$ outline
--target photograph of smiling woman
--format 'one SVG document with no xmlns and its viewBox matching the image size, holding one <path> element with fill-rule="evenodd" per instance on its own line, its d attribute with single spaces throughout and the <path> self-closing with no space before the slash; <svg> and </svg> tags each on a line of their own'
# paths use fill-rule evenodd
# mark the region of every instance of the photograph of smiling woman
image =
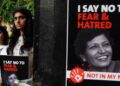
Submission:
<svg viewBox="0 0 120 86">
<path fill-rule="evenodd" d="M 113 41 L 111 37 L 110 38 L 109 30 L 87 29 L 85 30 L 79 30 L 79 33 L 78 31 L 77 36 L 74 43 L 75 53 L 78 58 L 76 59 L 79 59 L 81 65 L 82 64 L 84 63 L 85 66 L 83 66 L 84 70 L 89 71 L 108 72 L 119 72 L 120 70 L 120 66 L 119 68 L 120 62 L 118 61 L 113 61 L 112 58 L 114 58 L 113 55 L 113 49 L 112 44 L 113 46 Z"/>
</svg>

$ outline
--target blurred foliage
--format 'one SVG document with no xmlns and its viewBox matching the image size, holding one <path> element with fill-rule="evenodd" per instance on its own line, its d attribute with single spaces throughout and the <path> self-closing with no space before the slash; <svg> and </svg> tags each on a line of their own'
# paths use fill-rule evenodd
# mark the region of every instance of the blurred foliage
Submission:
<svg viewBox="0 0 120 86">
<path fill-rule="evenodd" d="M 15 8 L 20 7 L 24 7 L 30 10 L 33 15 L 34 15 L 34 0 L 1 0 L 0 3 L 0 20 L 1 18 L 4 22 L 8 23 L 12 23 L 13 18 L 12 14 Z"/>
</svg>

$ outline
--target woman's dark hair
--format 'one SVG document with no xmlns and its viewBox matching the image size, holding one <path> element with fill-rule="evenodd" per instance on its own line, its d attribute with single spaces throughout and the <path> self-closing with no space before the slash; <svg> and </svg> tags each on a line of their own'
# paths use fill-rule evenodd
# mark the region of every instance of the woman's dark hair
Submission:
<svg viewBox="0 0 120 86">
<path fill-rule="evenodd" d="M 14 16 L 17 12 L 18 12 L 22 13 L 25 17 L 26 19 L 26 25 L 24 29 L 23 28 L 24 32 L 24 45 L 20 47 L 22 48 L 20 48 L 22 53 L 23 53 L 23 50 L 31 48 L 33 45 L 33 22 L 32 15 L 30 11 L 24 8 L 19 8 L 15 9 L 15 11 L 13 13 L 13 18 Z M 17 29 L 16 28 L 15 23 L 13 26 L 13 34 L 10 40 L 9 46 L 7 50 L 8 55 L 9 54 L 13 54 L 13 52 L 14 46 L 15 46 L 18 39 L 20 35 L 20 31 Z"/>
<path fill-rule="evenodd" d="M 85 52 L 86 47 L 86 43 L 91 40 L 95 37 L 99 35 L 104 34 L 107 38 L 109 41 L 111 45 L 113 45 L 113 41 L 111 37 L 110 38 L 110 34 L 109 30 L 105 30 L 95 29 L 87 29 L 85 30 L 79 30 L 79 32 L 77 34 L 76 41 L 75 39 L 74 46 L 76 55 L 79 56 L 80 54 L 84 54 Z"/>
<path fill-rule="evenodd" d="M 0 25 L 0 30 L 1 30 L 4 36 L 4 38 L 3 42 L 4 40 L 3 45 L 7 45 L 8 43 L 8 38 L 9 40 L 8 35 L 8 33 L 5 27 L 1 26 Z"/>
</svg>

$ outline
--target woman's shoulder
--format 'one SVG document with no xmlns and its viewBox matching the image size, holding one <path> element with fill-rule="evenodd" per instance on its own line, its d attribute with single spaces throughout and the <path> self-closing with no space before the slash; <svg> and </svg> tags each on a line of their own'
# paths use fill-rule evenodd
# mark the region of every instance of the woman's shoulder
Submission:
<svg viewBox="0 0 120 86">
<path fill-rule="evenodd" d="M 120 72 L 120 60 L 113 60 L 110 65 L 109 68 L 110 71 L 113 72 Z"/>
<path fill-rule="evenodd" d="M 7 55 L 7 51 L 8 45 L 1 45 L 0 48 L 0 55 Z"/>
<path fill-rule="evenodd" d="M 120 64 L 120 60 L 114 60 L 113 59 L 112 64 L 118 65 L 116 64 Z"/>
<path fill-rule="evenodd" d="M 29 54 L 27 55 L 32 54 L 33 54 L 33 47 L 30 48 L 26 50 L 23 50 Z"/>
<path fill-rule="evenodd" d="M 33 54 L 33 48 L 25 49 L 25 50 L 23 50 L 24 51 L 23 53 L 20 53 L 20 56 L 30 56 L 31 54 Z M 21 51 L 20 51 L 21 52 Z"/>
</svg>

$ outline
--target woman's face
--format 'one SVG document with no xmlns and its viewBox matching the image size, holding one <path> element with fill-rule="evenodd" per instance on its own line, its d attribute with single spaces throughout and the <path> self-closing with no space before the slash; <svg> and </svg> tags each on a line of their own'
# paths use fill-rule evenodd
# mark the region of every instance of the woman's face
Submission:
<svg viewBox="0 0 120 86">
<path fill-rule="evenodd" d="M 104 34 L 100 34 L 102 35 L 99 35 L 95 37 L 91 40 L 87 42 L 87 47 L 86 48 L 85 55 L 84 55 L 89 64 L 93 65 L 95 67 L 105 67 L 109 65 L 111 61 L 112 55 L 112 49 L 111 45 L 109 41 Z"/>
<path fill-rule="evenodd" d="M 26 18 L 22 13 L 18 12 L 16 12 L 14 16 L 14 23 L 17 29 L 19 30 L 23 30 L 25 28 L 26 24 Z"/>
<path fill-rule="evenodd" d="M 8 78 L 8 83 L 9 81 L 10 86 L 14 86 L 14 81 L 17 80 L 17 76 L 15 74 L 11 74 Z"/>
</svg>

